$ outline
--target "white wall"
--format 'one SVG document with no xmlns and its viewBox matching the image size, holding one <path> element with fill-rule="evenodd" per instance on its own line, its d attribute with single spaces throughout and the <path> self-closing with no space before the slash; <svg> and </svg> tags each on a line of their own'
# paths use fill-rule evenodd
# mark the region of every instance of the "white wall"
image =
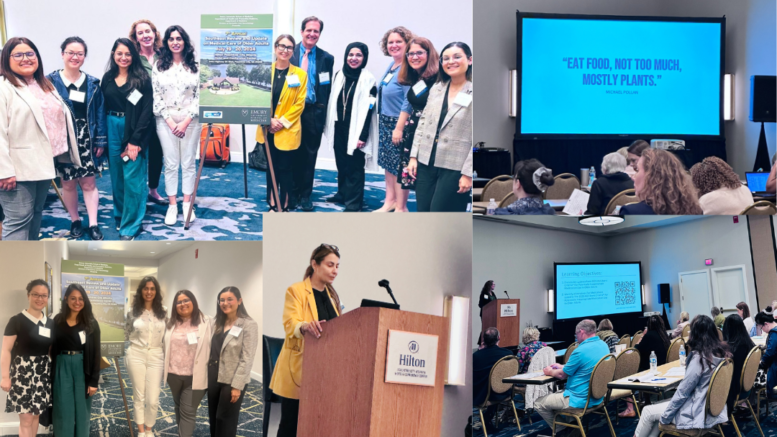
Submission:
<svg viewBox="0 0 777 437">
<path fill-rule="evenodd" d="M 39 0 L 32 8 L 29 0 L 4 0 L 8 37 L 23 36 L 30 38 L 40 50 L 46 74 L 62 67 L 60 44 L 67 37 L 77 35 L 86 40 L 89 50 L 84 67 L 84 71 L 99 78 L 103 75 L 110 56 L 110 50 L 116 38 L 127 37 L 132 23 L 141 18 L 148 18 L 155 24 L 162 36 L 167 27 L 174 24 L 184 27 L 192 40 L 196 50 L 200 47 L 200 14 L 271 14 L 273 10 L 272 1 L 250 2 L 243 0 L 221 0 L 217 2 L 200 2 L 186 3 L 151 0 L 137 0 L 128 5 L 113 1 L 91 0 L 81 0 L 74 4 L 52 0 Z M 231 127 L 231 150 L 234 160 L 242 161 L 242 134 L 239 124 Z M 246 144 L 249 151 L 254 148 L 256 126 L 246 125 Z"/>
<path fill-rule="evenodd" d="M 44 261 L 49 263 L 52 269 L 52 291 L 50 299 L 53 301 L 53 309 L 52 314 L 56 314 L 60 311 L 62 290 L 61 283 L 61 261 L 69 259 L 69 249 L 67 245 L 67 241 L 47 241 L 43 243 L 44 249 Z"/>
<path fill-rule="evenodd" d="M 270 214 L 265 217 L 265 261 L 268 273 L 264 284 L 268 291 L 264 301 L 266 312 L 264 331 L 268 336 L 284 338 L 282 315 L 286 288 L 301 280 L 313 250 L 322 243 L 333 244 L 339 247 L 341 256 L 339 274 L 334 283 L 346 312 L 358 308 L 362 298 L 391 302 L 391 298 L 377 284 L 380 279 L 388 279 L 397 300 L 403 310 L 442 316 L 444 295 L 470 296 L 472 236 L 472 218 L 465 214 L 387 215 L 383 214 L 341 215 L 320 214 L 312 215 L 284 215 Z M 467 370 L 467 387 L 445 386 L 442 436 L 460 435 L 471 412 L 471 370 Z M 270 435 L 275 435 L 280 414 L 277 405 L 270 417 Z M 467 369 L 471 369 L 471 357 L 468 357 Z"/>
<path fill-rule="evenodd" d="M 183 289 L 189 289 L 197 298 L 200 309 L 206 314 L 214 318 L 217 308 L 217 295 L 224 287 L 235 286 L 240 290 L 247 312 L 259 324 L 260 332 L 263 323 L 262 286 L 263 276 L 262 269 L 262 242 L 244 242 L 224 241 L 222 242 L 198 242 L 159 260 L 158 279 L 164 294 L 164 303 L 168 308 L 172 308 L 172 300 L 176 292 Z M 260 339 L 252 370 L 253 377 L 260 380 L 262 371 L 262 351 Z M 194 258 L 198 250 L 198 259 Z"/>
</svg>

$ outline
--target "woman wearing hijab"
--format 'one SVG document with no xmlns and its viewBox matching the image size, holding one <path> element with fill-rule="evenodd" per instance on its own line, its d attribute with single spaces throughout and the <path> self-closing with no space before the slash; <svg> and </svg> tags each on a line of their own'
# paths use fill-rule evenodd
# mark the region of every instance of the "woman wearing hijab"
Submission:
<svg viewBox="0 0 777 437">
<path fill-rule="evenodd" d="M 346 212 L 356 212 L 361 211 L 363 204 L 366 159 L 375 157 L 378 137 L 376 115 L 374 109 L 377 93 L 376 80 L 370 72 L 364 69 L 367 64 L 369 53 L 367 45 L 358 42 L 347 45 L 343 69 L 335 75 L 332 93 L 337 99 L 330 99 L 323 138 L 325 143 L 334 148 L 338 177 L 338 191 L 343 197 Z"/>
</svg>

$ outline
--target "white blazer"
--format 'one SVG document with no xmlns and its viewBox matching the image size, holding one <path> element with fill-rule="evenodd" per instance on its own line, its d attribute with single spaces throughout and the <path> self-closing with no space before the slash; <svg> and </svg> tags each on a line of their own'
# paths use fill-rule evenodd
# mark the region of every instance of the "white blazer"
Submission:
<svg viewBox="0 0 777 437">
<path fill-rule="evenodd" d="M 211 344 L 213 324 L 213 319 L 208 316 L 201 313 L 203 320 L 198 326 L 198 330 L 197 335 L 198 343 L 194 366 L 192 390 L 204 390 L 208 388 L 208 362 L 211 350 Z M 164 364 L 164 373 L 163 380 L 165 385 L 167 383 L 168 371 L 170 359 L 171 339 L 175 326 L 168 328 L 165 333 L 164 340 L 165 355 Z"/>
<path fill-rule="evenodd" d="M 48 180 L 56 177 L 53 152 L 47 134 L 43 112 L 37 99 L 26 86 L 16 87 L 0 75 L 0 179 L 15 177 L 20 182 Z M 67 106 L 55 90 L 51 92 L 60 101 L 67 123 L 70 158 L 73 163 L 80 166 L 81 164 L 72 116 Z"/>
</svg>

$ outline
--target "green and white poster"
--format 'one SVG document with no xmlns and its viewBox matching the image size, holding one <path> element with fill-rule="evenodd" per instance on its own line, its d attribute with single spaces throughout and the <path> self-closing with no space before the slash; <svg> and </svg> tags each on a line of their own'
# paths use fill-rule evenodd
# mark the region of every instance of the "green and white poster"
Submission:
<svg viewBox="0 0 777 437">
<path fill-rule="evenodd" d="M 127 280 L 124 276 L 124 265 L 98 262 L 89 262 L 70 260 L 61 260 L 61 284 L 63 298 L 68 285 L 75 283 L 81 285 L 85 290 L 92 307 L 93 313 L 100 326 L 101 338 L 101 351 L 103 356 L 124 356 L 124 329 L 125 317 L 124 310 Z"/>
<path fill-rule="evenodd" d="M 268 125 L 271 117 L 271 75 L 273 32 L 273 14 L 228 14 L 224 15 L 201 15 L 200 68 L 200 107 L 199 118 L 202 123 L 246 124 Z"/>
</svg>

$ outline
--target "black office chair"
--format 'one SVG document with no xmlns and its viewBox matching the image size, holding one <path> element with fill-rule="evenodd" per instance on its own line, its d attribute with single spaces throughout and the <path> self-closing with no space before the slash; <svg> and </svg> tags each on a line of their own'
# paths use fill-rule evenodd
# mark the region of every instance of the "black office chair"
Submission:
<svg viewBox="0 0 777 437">
<path fill-rule="evenodd" d="M 282 349 L 284 342 L 284 338 L 276 338 L 263 335 L 263 402 L 264 406 L 263 423 L 263 435 L 268 436 L 268 431 L 271 408 L 272 403 L 281 403 L 280 398 L 272 392 L 269 386 L 277 359 Z"/>
</svg>

